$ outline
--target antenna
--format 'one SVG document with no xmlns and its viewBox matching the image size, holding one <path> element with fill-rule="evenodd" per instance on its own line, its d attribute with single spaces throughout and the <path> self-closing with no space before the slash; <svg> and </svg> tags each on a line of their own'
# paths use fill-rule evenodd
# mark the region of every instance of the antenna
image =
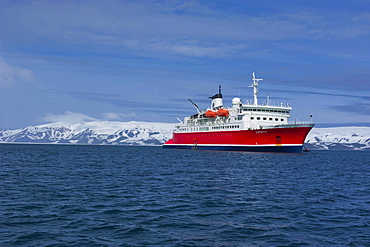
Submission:
<svg viewBox="0 0 370 247">
<path fill-rule="evenodd" d="M 258 82 L 264 79 L 256 79 L 254 70 L 252 73 L 252 85 L 248 87 L 253 87 L 254 89 L 254 101 L 253 105 L 258 105 L 258 96 L 257 98 L 258 92 Z"/>
<path fill-rule="evenodd" d="M 196 109 L 199 114 L 200 112 L 199 107 L 189 98 L 187 99 L 193 104 Z"/>
</svg>

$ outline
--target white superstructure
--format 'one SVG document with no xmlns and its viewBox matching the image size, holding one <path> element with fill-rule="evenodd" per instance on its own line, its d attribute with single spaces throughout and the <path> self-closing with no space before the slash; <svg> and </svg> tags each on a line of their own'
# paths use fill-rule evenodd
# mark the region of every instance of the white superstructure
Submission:
<svg viewBox="0 0 370 247">
<path fill-rule="evenodd" d="M 175 132 L 213 131 L 228 130 L 248 130 L 259 129 L 278 128 L 285 127 L 289 124 L 290 112 L 292 109 L 289 104 L 283 105 L 283 102 L 278 106 L 270 105 L 269 96 L 265 104 L 261 105 L 258 104 L 258 83 L 263 79 L 256 79 L 254 71 L 252 77 L 252 83 L 254 99 L 252 103 L 243 103 L 241 99 L 237 97 L 232 99 L 232 107 L 224 107 L 223 104 L 221 91 L 221 87 L 219 87 L 219 93 L 211 97 L 212 100 L 211 105 L 207 110 L 200 110 L 197 107 L 198 113 L 189 117 L 185 117 L 184 121 L 176 126 Z"/>
</svg>

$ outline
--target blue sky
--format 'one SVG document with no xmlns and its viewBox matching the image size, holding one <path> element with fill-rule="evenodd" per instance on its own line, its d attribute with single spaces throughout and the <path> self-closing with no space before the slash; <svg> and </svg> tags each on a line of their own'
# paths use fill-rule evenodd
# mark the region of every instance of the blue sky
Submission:
<svg viewBox="0 0 370 247">
<path fill-rule="evenodd" d="M 176 117 L 182 118 L 196 111 L 186 98 L 190 98 L 202 108 L 210 106 L 208 97 L 217 93 L 218 85 L 222 85 L 225 105 L 229 105 L 233 96 L 240 96 L 243 100 L 252 99 L 251 82 L 251 74 L 254 70 L 259 78 L 265 79 L 260 83 L 260 102 L 269 94 L 273 102 L 289 103 L 293 107 L 292 119 L 309 120 L 309 115 L 313 114 L 313 120 L 321 126 L 357 124 L 370 124 L 370 0 L 314 0 L 308 1 L 292 0 L 240 1 L 236 0 L 144 1 L 109 0 L 105 1 L 12 1 L 0 0 L 0 129 L 18 128 L 66 119 L 70 121 L 86 121 L 91 120 L 177 122 Z"/>
</svg>

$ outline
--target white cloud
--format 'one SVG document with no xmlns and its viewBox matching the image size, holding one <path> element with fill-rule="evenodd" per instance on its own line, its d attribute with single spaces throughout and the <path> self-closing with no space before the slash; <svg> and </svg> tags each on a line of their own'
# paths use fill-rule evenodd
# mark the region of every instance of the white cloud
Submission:
<svg viewBox="0 0 370 247">
<path fill-rule="evenodd" d="M 108 112 L 110 113 L 104 113 L 102 114 L 104 119 L 107 120 L 120 120 L 121 118 L 122 117 L 118 114 L 113 112 Z"/>
<path fill-rule="evenodd" d="M 118 113 L 111 112 L 107 113 L 103 113 L 102 116 L 103 114 L 103 119 L 106 120 L 123 120 L 124 118 L 128 118 L 137 117 L 137 116 L 134 112 L 130 113 Z"/>
<path fill-rule="evenodd" d="M 31 71 L 27 69 L 18 67 L 12 66 L 8 64 L 1 58 L 0 59 L 0 88 L 10 88 L 16 85 L 16 82 L 19 80 L 27 82 L 32 82 L 35 80 L 33 75 Z"/>
<path fill-rule="evenodd" d="M 83 123 L 84 122 L 92 121 L 96 120 L 96 119 L 87 115 L 82 113 L 78 113 L 67 111 L 63 114 L 59 114 L 59 115 L 47 113 L 45 117 L 42 118 L 43 121 L 52 122 L 59 122 L 71 124 Z"/>
<path fill-rule="evenodd" d="M 78 113 L 69 111 L 67 111 L 63 114 L 56 114 L 46 113 L 44 117 L 41 118 L 42 121 L 45 121 L 51 123 L 57 123 L 76 124 L 93 121 L 99 121 L 103 120 L 107 121 L 116 120 L 125 120 L 123 119 L 128 118 L 133 119 L 131 118 L 136 117 L 138 116 L 134 113 L 135 112 L 123 114 L 125 113 L 117 113 L 111 112 L 105 113 L 101 113 L 102 119 L 98 119 L 87 115 L 82 113 Z"/>
<path fill-rule="evenodd" d="M 131 112 L 133 113 L 125 113 L 127 114 L 122 113 L 118 114 L 124 118 L 139 117 L 135 114 L 137 113 Z"/>
</svg>

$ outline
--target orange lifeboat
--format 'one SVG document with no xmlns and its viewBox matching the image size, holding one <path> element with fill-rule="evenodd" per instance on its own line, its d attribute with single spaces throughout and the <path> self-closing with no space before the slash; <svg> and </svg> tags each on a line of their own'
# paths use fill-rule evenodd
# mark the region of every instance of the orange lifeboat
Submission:
<svg viewBox="0 0 370 247">
<path fill-rule="evenodd" d="M 216 118 L 217 116 L 217 112 L 215 112 L 208 110 L 205 114 L 206 117 L 209 118 Z"/>
<path fill-rule="evenodd" d="M 229 115 L 229 111 L 228 111 L 224 109 L 219 109 L 217 112 L 217 116 L 226 117 Z"/>
</svg>

